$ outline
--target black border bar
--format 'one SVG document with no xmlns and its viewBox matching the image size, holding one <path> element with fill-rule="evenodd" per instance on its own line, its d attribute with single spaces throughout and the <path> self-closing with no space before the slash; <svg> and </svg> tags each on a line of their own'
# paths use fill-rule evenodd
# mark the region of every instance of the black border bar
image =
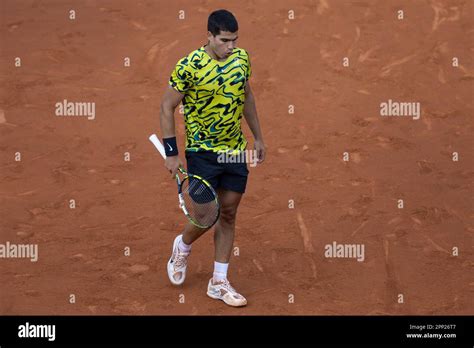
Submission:
<svg viewBox="0 0 474 348">
<path fill-rule="evenodd" d="M 420 346 L 446 345 L 452 347 L 459 346 L 474 347 L 474 323 L 473 316 L 0 316 L 0 348 L 7 348 L 17 346 L 64 346 L 69 344 L 106 345 L 128 345 L 177 343 L 190 345 L 224 342 L 242 344 L 286 344 L 290 345 L 301 344 L 326 344 L 333 345 L 382 344 Z M 46 338 L 18 338 L 19 326 L 27 323 L 37 325 L 55 325 L 55 341 L 51 342 Z M 415 333 L 428 334 L 438 333 L 455 334 L 456 338 L 407 338 L 407 334 Z"/>
</svg>

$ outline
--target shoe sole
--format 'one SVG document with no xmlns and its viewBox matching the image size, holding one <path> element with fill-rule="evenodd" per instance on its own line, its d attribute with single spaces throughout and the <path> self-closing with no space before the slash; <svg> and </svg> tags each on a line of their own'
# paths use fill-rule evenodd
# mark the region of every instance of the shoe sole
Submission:
<svg viewBox="0 0 474 348">
<path fill-rule="evenodd" d="M 174 285 L 179 286 L 177 285 L 182 285 L 184 282 L 186 277 L 186 273 L 184 271 L 182 281 L 178 282 L 173 278 L 169 271 L 169 267 L 170 267 L 173 255 L 175 248 L 177 248 L 178 238 L 179 237 L 176 237 L 173 243 L 171 256 L 168 262 L 167 267 L 167 271 L 170 282 Z"/>
</svg>

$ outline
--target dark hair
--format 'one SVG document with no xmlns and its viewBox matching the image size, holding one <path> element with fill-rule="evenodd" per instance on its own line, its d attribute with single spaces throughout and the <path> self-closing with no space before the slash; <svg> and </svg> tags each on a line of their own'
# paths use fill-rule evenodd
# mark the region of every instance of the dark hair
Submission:
<svg viewBox="0 0 474 348">
<path fill-rule="evenodd" d="M 211 13 L 208 19 L 208 25 L 207 27 L 209 32 L 210 32 L 215 36 L 219 35 L 221 31 L 226 31 L 234 33 L 234 32 L 238 31 L 238 24 L 236 19 L 232 13 L 226 10 L 222 9 Z"/>
</svg>

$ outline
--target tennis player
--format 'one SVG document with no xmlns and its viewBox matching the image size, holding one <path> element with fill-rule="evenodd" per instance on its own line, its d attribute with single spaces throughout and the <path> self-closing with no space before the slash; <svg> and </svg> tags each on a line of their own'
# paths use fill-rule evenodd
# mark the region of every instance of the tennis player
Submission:
<svg viewBox="0 0 474 348">
<path fill-rule="evenodd" d="M 167 89 L 162 100 L 160 117 L 163 141 L 167 156 L 165 165 L 174 177 L 182 163 L 179 157 L 175 131 L 174 112 L 179 103 L 183 103 L 186 135 L 185 154 L 188 172 L 202 177 L 208 181 L 217 192 L 221 208 L 221 214 L 215 225 L 214 241 L 215 247 L 215 257 L 213 277 L 209 280 L 207 293 L 211 298 L 221 300 L 231 306 L 238 307 L 247 305 L 247 300 L 232 287 L 227 277 L 229 262 L 233 247 L 237 209 L 246 188 L 248 174 L 247 159 L 238 163 L 222 163 L 220 154 L 224 153 L 234 155 L 238 158 L 245 158 L 247 142 L 241 130 L 241 118 L 244 117 L 255 138 L 254 145 L 257 163 L 263 162 L 265 157 L 265 147 L 257 115 L 255 101 L 249 82 L 251 67 L 249 56 L 245 50 L 236 46 L 238 35 L 238 23 L 233 14 L 226 10 L 219 10 L 210 14 L 208 21 L 207 44 L 180 59 L 172 72 Z M 209 229 L 200 229 L 188 222 L 181 234 L 175 238 L 167 268 L 169 278 L 172 284 L 179 285 L 185 281 L 188 259 L 193 243 Z"/>
</svg>

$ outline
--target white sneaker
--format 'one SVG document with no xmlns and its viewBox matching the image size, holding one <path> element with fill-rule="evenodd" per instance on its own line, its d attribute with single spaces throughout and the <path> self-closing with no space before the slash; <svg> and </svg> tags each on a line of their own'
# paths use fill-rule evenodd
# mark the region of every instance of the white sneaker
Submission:
<svg viewBox="0 0 474 348">
<path fill-rule="evenodd" d="M 247 300 L 232 287 L 227 279 L 221 282 L 214 283 L 212 278 L 211 278 L 208 285 L 207 295 L 214 299 L 218 299 L 224 301 L 227 305 L 235 307 L 239 307 L 247 305 Z"/>
<path fill-rule="evenodd" d="M 190 253 L 185 253 L 180 251 L 178 247 L 179 242 L 183 235 L 178 235 L 175 239 L 173 244 L 172 253 L 167 265 L 167 270 L 169 278 L 172 284 L 176 285 L 180 285 L 184 282 L 186 275 L 187 262 L 187 258 Z"/>
</svg>

